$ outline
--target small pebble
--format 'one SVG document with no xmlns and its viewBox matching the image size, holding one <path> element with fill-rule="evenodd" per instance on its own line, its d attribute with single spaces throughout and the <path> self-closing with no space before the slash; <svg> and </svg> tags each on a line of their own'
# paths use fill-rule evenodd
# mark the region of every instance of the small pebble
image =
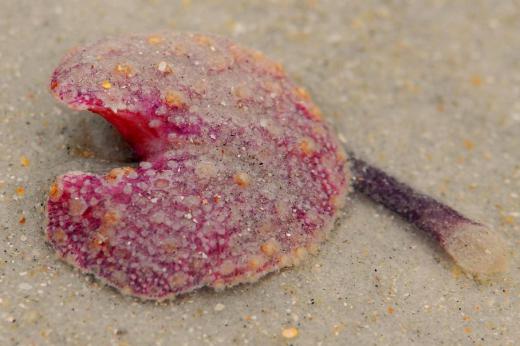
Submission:
<svg viewBox="0 0 520 346">
<path fill-rule="evenodd" d="M 296 337 L 297 337 L 299 332 L 297 328 L 293 327 L 291 327 L 283 329 L 282 334 L 283 337 L 287 339 L 292 339 Z"/>
<path fill-rule="evenodd" d="M 218 312 L 223 311 L 225 309 L 225 305 L 220 303 L 217 303 L 214 308 L 215 311 Z"/>
<path fill-rule="evenodd" d="M 18 286 L 19 289 L 22 290 L 30 290 L 32 289 L 32 285 L 31 285 L 27 283 L 20 283 Z"/>
</svg>

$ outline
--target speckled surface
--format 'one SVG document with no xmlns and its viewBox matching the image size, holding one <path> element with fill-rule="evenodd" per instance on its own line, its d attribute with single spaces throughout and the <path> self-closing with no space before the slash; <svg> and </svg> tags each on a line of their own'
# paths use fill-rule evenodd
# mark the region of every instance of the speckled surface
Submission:
<svg viewBox="0 0 520 346">
<path fill-rule="evenodd" d="M 305 90 L 290 81 L 279 64 L 226 38 L 203 34 L 163 32 L 159 34 L 114 37 L 75 50 L 66 56 L 53 74 L 51 89 L 58 100 L 75 110 L 89 110 L 100 114 L 119 131 L 131 147 L 140 162 L 138 167 L 115 168 L 104 176 L 75 171 L 59 176 L 52 186 L 47 209 L 49 241 L 64 260 L 80 270 L 93 273 L 121 291 L 134 296 L 162 300 L 206 286 L 218 289 L 256 281 L 268 273 L 299 263 L 307 257 L 308 252 L 315 253 L 341 214 L 348 193 L 350 175 L 343 146 L 326 124 Z"/>
<path fill-rule="evenodd" d="M 45 2 L 4 0 L 0 17 L 0 317 L 0 344 L 160 345 L 237 344 L 311 345 L 376 344 L 513 344 L 519 340 L 520 295 L 518 261 L 520 198 L 520 5 L 514 1 L 397 1 L 393 2 L 299 1 L 142 1 L 89 1 Z M 100 118 L 84 113 L 76 113 L 58 106 L 46 90 L 50 73 L 68 48 L 109 34 L 167 29 L 212 32 L 227 35 L 244 44 L 261 50 L 284 64 L 294 80 L 308 88 L 324 113 L 357 153 L 424 191 L 445 201 L 467 215 L 500 229 L 513 249 L 511 274 L 494 282 L 478 284 L 462 275 L 427 237 L 356 194 L 347 202 L 346 215 L 320 253 L 299 267 L 271 275 L 253 285 L 244 285 L 219 293 L 204 289 L 171 302 L 156 304 L 125 297 L 57 260 L 43 238 L 43 201 L 53 177 L 68 170 L 103 171 L 129 161 L 129 150 L 115 132 Z"/>
</svg>

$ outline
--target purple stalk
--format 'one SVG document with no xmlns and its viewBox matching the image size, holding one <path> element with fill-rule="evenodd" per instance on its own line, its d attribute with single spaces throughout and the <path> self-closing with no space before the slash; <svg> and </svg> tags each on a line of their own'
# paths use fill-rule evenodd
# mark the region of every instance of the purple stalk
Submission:
<svg viewBox="0 0 520 346">
<path fill-rule="evenodd" d="M 399 215 L 405 220 L 431 235 L 440 244 L 462 269 L 469 273 L 482 276 L 490 275 L 507 271 L 508 267 L 508 253 L 505 241 L 496 233 L 486 226 L 471 220 L 449 207 L 426 195 L 419 193 L 409 186 L 388 175 L 383 171 L 357 158 L 351 154 L 350 159 L 354 177 L 353 182 L 354 189 Z"/>
</svg>

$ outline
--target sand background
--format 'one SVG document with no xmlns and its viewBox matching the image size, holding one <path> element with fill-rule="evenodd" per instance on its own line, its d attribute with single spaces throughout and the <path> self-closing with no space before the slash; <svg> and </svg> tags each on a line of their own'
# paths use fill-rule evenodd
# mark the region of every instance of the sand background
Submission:
<svg viewBox="0 0 520 346">
<path fill-rule="evenodd" d="M 520 1 L 339 1 L 326 0 L 274 1 L 127 1 L 69 1 L 0 0 L 0 345 L 286 345 L 457 344 L 510 345 L 520 342 L 519 260 L 518 255 L 520 212 Z M 164 29 L 220 33 L 261 50 L 283 63 L 291 76 L 307 87 L 328 118 L 356 152 L 414 186 L 454 206 L 467 215 L 490 224 L 504 234 L 512 248 L 512 267 L 509 276 L 480 285 L 460 272 L 431 240 L 409 225 L 354 193 L 349 201 L 345 217 L 318 255 L 299 267 L 271 275 L 254 285 L 244 285 L 218 293 L 205 289 L 159 305 L 126 297 L 58 261 L 43 239 L 43 202 L 52 177 L 70 170 L 104 170 L 130 160 L 130 151 L 106 122 L 92 114 L 71 112 L 56 103 L 46 90 L 50 73 L 68 48 L 106 36 L 130 32 L 151 32 Z M 280 334 L 286 327 L 297 327 L 299 335 L 289 341 Z"/>
</svg>

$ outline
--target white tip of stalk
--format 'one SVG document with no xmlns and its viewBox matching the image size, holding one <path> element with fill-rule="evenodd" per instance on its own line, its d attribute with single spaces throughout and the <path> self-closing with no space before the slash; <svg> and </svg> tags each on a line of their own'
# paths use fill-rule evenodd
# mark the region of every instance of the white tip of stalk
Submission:
<svg viewBox="0 0 520 346">
<path fill-rule="evenodd" d="M 463 224 L 457 226 L 447 238 L 444 246 L 446 250 L 459 266 L 468 273 L 484 277 L 499 274 L 508 271 L 509 263 L 509 252 L 506 243 L 500 235 L 483 225 Z"/>
</svg>

